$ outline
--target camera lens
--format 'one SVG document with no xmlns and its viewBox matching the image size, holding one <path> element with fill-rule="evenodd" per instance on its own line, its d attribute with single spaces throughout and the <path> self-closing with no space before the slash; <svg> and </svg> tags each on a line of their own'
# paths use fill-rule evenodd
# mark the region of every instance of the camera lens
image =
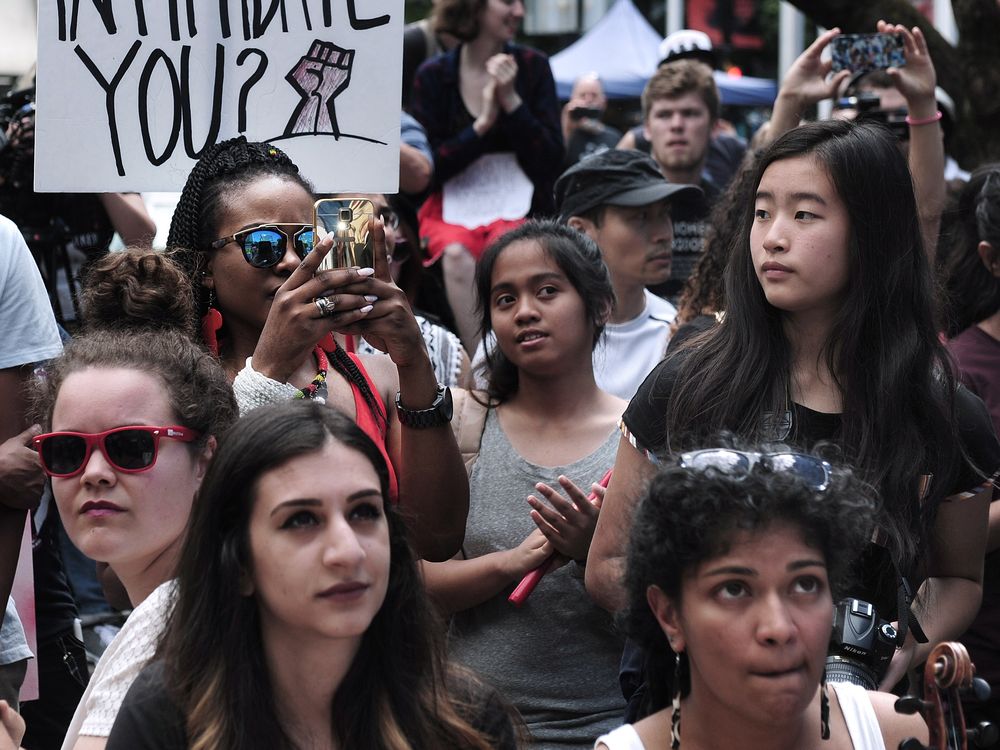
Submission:
<svg viewBox="0 0 1000 750">
<path fill-rule="evenodd" d="M 828 655 L 826 661 L 826 678 L 828 682 L 845 682 L 858 685 L 868 690 L 877 690 L 878 682 L 874 673 L 867 667 L 859 662 L 836 655 Z"/>
<path fill-rule="evenodd" d="M 339 210 L 339 217 L 340 221 L 345 221 L 349 222 L 353 219 L 352 209 L 349 207 L 345 207 L 340 209 Z"/>
</svg>

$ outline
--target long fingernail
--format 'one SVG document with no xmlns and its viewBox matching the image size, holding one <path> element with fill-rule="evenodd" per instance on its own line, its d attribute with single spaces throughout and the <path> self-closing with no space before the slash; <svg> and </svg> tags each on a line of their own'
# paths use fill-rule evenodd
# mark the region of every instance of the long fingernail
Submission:
<svg viewBox="0 0 1000 750">
<path fill-rule="evenodd" d="M 366 277 L 374 275 L 375 271 L 373 268 L 367 267 L 369 268 L 362 268 L 357 270 L 357 273 L 359 276 Z"/>
<path fill-rule="evenodd" d="M 377 301 L 378 301 L 378 297 L 374 295 L 364 295 L 364 298 L 366 302 L 373 303 Z"/>
<path fill-rule="evenodd" d="M 373 305 L 370 304 L 358 309 L 359 314 L 366 314 L 373 310 Z"/>
</svg>

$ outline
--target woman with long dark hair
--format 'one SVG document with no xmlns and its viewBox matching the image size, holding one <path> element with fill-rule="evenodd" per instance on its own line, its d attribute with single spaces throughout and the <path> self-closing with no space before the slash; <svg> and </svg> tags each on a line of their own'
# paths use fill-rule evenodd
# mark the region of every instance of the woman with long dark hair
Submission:
<svg viewBox="0 0 1000 750">
<path fill-rule="evenodd" d="M 467 479 L 450 426 L 451 396 L 447 388 L 437 382 L 419 329 L 402 291 L 390 280 L 382 222 L 374 221 L 375 268 L 317 271 L 334 238 L 318 243 L 313 253 L 313 189 L 285 154 L 270 144 L 248 142 L 241 137 L 213 145 L 205 151 L 189 175 L 174 214 L 167 243 L 189 275 L 196 296 L 205 343 L 217 353 L 233 384 L 242 412 L 266 403 L 304 398 L 319 399 L 351 415 L 385 452 L 389 464 L 391 494 L 407 507 L 417 553 L 434 560 L 450 557 L 459 548 L 467 506 Z M 332 330 L 363 335 L 368 342 L 388 353 L 390 358 L 348 354 L 331 339 Z"/>
<path fill-rule="evenodd" d="M 488 355 L 488 392 L 474 395 L 485 413 L 470 477 L 470 515 L 462 554 L 452 561 L 424 565 L 427 589 L 444 610 L 455 615 L 449 644 L 451 657 L 480 673 L 519 709 L 538 750 L 589 748 L 596 736 L 618 722 L 624 705 L 615 681 L 622 642 L 614 633 L 610 617 L 591 602 L 583 587 L 582 575 L 599 509 L 586 495 L 612 465 L 617 438 L 616 425 L 625 402 L 597 388 L 591 358 L 615 299 L 599 247 L 585 234 L 553 222 L 531 221 L 506 235 L 485 252 L 477 271 L 482 333 L 496 335 L 497 346 Z M 555 555 L 555 567 L 518 609 L 507 598 L 524 575 Z"/>
<path fill-rule="evenodd" d="M 389 470 L 377 445 L 346 416 L 307 400 L 263 407 L 242 418 L 224 438 L 195 504 L 179 567 L 177 599 L 160 652 L 161 662 L 150 666 L 131 690 L 109 741 L 109 749 L 325 748 L 399 750 L 515 748 L 513 728 L 502 702 L 466 677 L 450 680 L 436 640 L 438 625 L 426 600 L 402 518 L 389 499 Z"/>
<path fill-rule="evenodd" d="M 870 537 L 875 510 L 873 489 L 814 455 L 711 448 L 684 454 L 655 477 L 637 512 L 629 543 L 626 582 L 627 603 L 621 620 L 625 631 L 647 650 L 649 691 L 661 709 L 637 723 L 624 725 L 598 740 L 597 750 L 733 748 L 747 750 L 895 750 L 907 736 L 926 740 L 927 728 L 920 717 L 899 715 L 894 709 L 895 696 L 823 679 L 835 605 L 849 589 L 852 561 Z"/>
<path fill-rule="evenodd" d="M 651 373 L 623 416 L 623 437 L 587 571 L 588 590 L 608 608 L 617 608 L 625 538 L 632 507 L 655 468 L 653 458 L 694 446 L 716 431 L 729 430 L 749 440 L 779 440 L 806 447 L 823 440 L 836 444 L 859 475 L 880 491 L 877 542 L 861 562 L 865 585 L 855 594 L 874 602 L 883 616 L 894 618 L 900 574 L 921 585 L 918 618 L 931 643 L 959 636 L 970 623 L 979 604 L 991 485 L 1000 467 L 1000 450 L 981 402 L 956 384 L 934 324 L 932 283 L 921 237 L 911 178 L 904 159 L 890 134 L 878 125 L 825 122 L 798 127 L 772 143 L 754 169 L 754 202 L 737 208 L 743 215 L 726 271 L 726 315 L 721 324 L 683 347 Z M 890 668 L 886 684 L 894 684 L 909 665 L 927 654 L 910 636 Z"/>
</svg>

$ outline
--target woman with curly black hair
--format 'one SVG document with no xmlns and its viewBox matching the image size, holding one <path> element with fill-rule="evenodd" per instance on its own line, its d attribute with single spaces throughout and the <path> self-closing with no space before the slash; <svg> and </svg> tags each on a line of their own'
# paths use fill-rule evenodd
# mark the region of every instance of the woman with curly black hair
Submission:
<svg viewBox="0 0 1000 750">
<path fill-rule="evenodd" d="M 875 520 L 874 490 L 815 456 L 785 452 L 773 453 L 716 448 L 686 453 L 655 477 L 637 512 L 629 545 L 625 578 L 627 602 L 622 619 L 626 632 L 646 649 L 649 689 L 656 704 L 668 706 L 633 725 L 628 724 L 597 740 L 598 750 L 642 750 L 646 748 L 742 748 L 746 750 L 886 750 L 910 736 L 926 739 L 927 730 L 920 717 L 897 715 L 893 706 L 896 696 L 868 691 L 849 682 L 826 685 L 824 668 L 836 601 L 845 593 L 851 562 L 869 537 Z"/>
<path fill-rule="evenodd" d="M 429 559 L 447 559 L 459 549 L 467 511 L 468 487 L 464 468 L 450 427 L 451 399 L 448 389 L 437 382 L 419 329 L 402 291 L 390 280 L 382 221 L 374 221 L 375 267 L 317 271 L 334 238 L 312 245 L 313 189 L 285 154 L 270 144 L 248 142 L 242 137 L 212 145 L 200 158 L 188 178 L 173 217 L 167 243 L 189 275 L 196 294 L 205 343 L 216 352 L 230 377 L 242 412 L 269 402 L 306 398 L 322 400 L 348 414 L 383 448 L 390 468 L 390 494 L 406 507 L 418 554 Z M 361 335 L 390 358 L 348 354 L 331 339 L 333 330 Z"/>
</svg>

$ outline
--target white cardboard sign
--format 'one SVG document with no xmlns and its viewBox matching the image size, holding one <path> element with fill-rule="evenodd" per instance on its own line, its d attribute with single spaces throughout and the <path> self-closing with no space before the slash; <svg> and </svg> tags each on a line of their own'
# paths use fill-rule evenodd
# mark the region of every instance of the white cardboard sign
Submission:
<svg viewBox="0 0 1000 750">
<path fill-rule="evenodd" d="M 39 0 L 37 106 L 35 141 L 35 190 L 44 192 L 179 191 L 198 155 L 212 143 L 242 134 L 252 141 L 268 141 L 285 151 L 320 191 L 395 192 L 398 186 L 403 0 Z"/>
</svg>

